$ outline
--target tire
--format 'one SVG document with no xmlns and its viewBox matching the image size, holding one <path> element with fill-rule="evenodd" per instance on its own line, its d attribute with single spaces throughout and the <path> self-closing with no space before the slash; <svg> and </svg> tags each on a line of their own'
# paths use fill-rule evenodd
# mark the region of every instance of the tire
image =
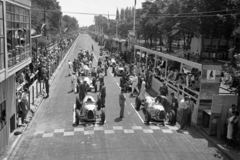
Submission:
<svg viewBox="0 0 240 160">
<path fill-rule="evenodd" d="M 105 115 L 106 117 L 105 112 L 102 108 L 101 119 L 102 123 L 105 123 Z"/>
<path fill-rule="evenodd" d="M 145 117 L 145 121 L 148 125 L 151 120 L 151 116 L 148 110 L 146 110 Z"/>
<path fill-rule="evenodd" d="M 141 102 L 139 97 L 136 97 L 135 100 L 135 109 L 138 110 L 139 110 L 141 106 Z"/>
</svg>

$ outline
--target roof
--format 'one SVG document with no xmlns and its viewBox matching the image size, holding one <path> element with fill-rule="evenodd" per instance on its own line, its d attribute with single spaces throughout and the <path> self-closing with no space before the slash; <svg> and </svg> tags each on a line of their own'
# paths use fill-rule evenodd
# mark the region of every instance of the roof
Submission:
<svg viewBox="0 0 240 160">
<path fill-rule="evenodd" d="M 124 39 L 113 38 L 114 41 L 121 42 L 126 42 L 126 40 Z"/>
<path fill-rule="evenodd" d="M 167 59 L 171 59 L 171 60 L 183 63 L 190 66 L 194 66 L 194 68 L 197 68 L 201 70 L 202 68 L 202 64 L 196 63 L 197 62 L 188 61 L 188 60 L 173 56 L 174 55 L 165 54 L 161 52 L 156 51 L 143 47 L 136 45 L 134 45 L 135 50 L 136 49 L 139 49 L 150 54 L 152 54 L 160 56 Z"/>
</svg>

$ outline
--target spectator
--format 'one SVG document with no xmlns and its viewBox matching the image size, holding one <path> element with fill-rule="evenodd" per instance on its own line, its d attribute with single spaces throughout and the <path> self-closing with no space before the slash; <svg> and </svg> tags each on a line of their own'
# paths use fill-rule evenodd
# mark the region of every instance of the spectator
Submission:
<svg viewBox="0 0 240 160">
<path fill-rule="evenodd" d="M 192 98 L 190 98 L 187 104 L 188 109 L 187 107 L 188 111 L 188 115 L 187 118 L 188 116 L 187 121 L 187 127 L 191 127 L 191 124 L 192 114 L 194 110 L 194 102 Z"/>
<path fill-rule="evenodd" d="M 233 128 L 234 124 L 237 119 L 238 118 L 237 113 L 236 111 L 233 111 L 233 114 L 228 120 L 227 135 L 228 145 L 233 145 Z"/>
<path fill-rule="evenodd" d="M 187 117 L 187 105 L 188 97 L 186 96 L 185 95 L 184 99 L 181 100 L 179 104 L 180 111 L 181 115 L 180 126 L 180 130 L 185 130 L 186 129 Z"/>
<path fill-rule="evenodd" d="M 240 119 L 239 112 L 237 111 L 235 111 L 235 117 L 233 121 L 233 138 L 234 146 L 238 145 L 237 144 L 239 131 L 239 127 Z"/>
<path fill-rule="evenodd" d="M 165 83 L 164 81 L 163 86 L 162 85 L 159 89 L 159 91 L 161 95 L 166 96 L 168 95 L 168 88 L 166 84 L 166 81 Z"/>
<path fill-rule="evenodd" d="M 228 117 L 227 115 L 228 119 L 233 116 L 233 114 L 236 110 L 237 112 L 237 106 L 234 104 L 232 104 L 232 106 L 228 111 Z"/>
</svg>

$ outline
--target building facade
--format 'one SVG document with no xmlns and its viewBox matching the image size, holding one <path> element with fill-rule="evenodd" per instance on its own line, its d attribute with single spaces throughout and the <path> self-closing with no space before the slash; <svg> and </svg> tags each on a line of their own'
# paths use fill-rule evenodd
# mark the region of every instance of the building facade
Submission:
<svg viewBox="0 0 240 160">
<path fill-rule="evenodd" d="M 30 35 L 31 21 L 31 11 L 30 13 L 31 1 L 29 0 L 0 0 L 0 154 L 3 150 L 3 148 L 7 146 L 9 140 L 13 134 L 13 132 L 17 125 L 17 121 L 16 119 L 17 115 L 16 100 L 16 89 L 18 88 L 19 82 L 16 81 L 16 75 L 19 74 L 21 75 L 22 69 L 27 66 L 31 63 L 31 39 Z"/>
</svg>

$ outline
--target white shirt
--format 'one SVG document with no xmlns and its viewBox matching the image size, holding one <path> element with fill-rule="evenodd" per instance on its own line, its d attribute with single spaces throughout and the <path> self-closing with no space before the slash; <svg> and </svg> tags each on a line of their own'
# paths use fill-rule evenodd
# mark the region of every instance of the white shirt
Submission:
<svg viewBox="0 0 240 160">
<path fill-rule="evenodd" d="M 133 83 L 132 81 L 133 85 L 137 85 L 138 83 L 138 77 L 136 76 L 133 77 Z"/>
<path fill-rule="evenodd" d="M 70 69 L 71 67 L 72 69 L 73 64 L 70 60 L 68 63 Z"/>
<path fill-rule="evenodd" d="M 184 99 L 182 99 L 179 104 L 179 108 L 183 109 L 187 109 L 187 105 Z"/>
</svg>

